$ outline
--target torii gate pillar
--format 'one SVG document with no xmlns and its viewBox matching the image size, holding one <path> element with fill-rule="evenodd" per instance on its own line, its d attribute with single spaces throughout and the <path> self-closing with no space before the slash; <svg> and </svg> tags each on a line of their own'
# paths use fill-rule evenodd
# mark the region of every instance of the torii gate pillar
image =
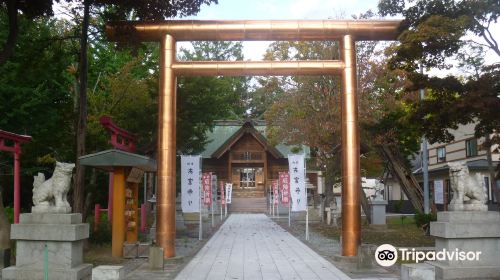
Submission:
<svg viewBox="0 0 500 280">
<path fill-rule="evenodd" d="M 20 162 L 21 148 L 21 144 L 32 140 L 31 136 L 14 134 L 6 131 L 0 130 L 0 151 L 5 151 L 14 153 L 14 192 L 14 222 L 15 224 L 19 223 L 20 205 Z M 13 146 L 8 145 L 5 141 L 9 141 L 13 143 Z"/>
</svg>

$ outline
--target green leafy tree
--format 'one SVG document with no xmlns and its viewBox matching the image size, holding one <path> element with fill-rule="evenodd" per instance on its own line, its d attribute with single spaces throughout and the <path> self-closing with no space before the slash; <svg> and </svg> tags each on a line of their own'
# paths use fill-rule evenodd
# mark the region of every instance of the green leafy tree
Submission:
<svg viewBox="0 0 500 280">
<path fill-rule="evenodd" d="M 395 49 L 395 54 L 389 62 L 392 69 L 402 69 L 409 73 L 408 77 L 412 83 L 407 86 L 407 91 L 412 92 L 424 87 L 428 92 L 428 98 L 421 102 L 413 103 L 408 121 L 414 123 L 419 123 L 419 132 L 426 135 L 430 142 L 445 142 L 453 140 L 453 136 L 448 132 L 449 128 L 456 129 L 459 124 L 476 123 L 476 138 L 500 130 L 500 120 L 497 112 L 500 107 L 500 99 L 497 95 L 500 91 L 500 64 L 483 65 L 484 59 L 479 55 L 484 53 L 481 49 L 488 50 L 500 57 L 500 49 L 492 27 L 497 21 L 500 15 L 500 1 L 463 1 L 443 0 L 417 1 L 411 4 L 401 0 L 382 0 L 378 6 L 383 15 L 403 15 L 404 19 L 399 30 L 399 44 Z M 461 64 L 474 71 L 468 75 L 450 76 L 440 78 L 418 73 L 419 64 L 428 69 L 447 69 L 451 67 L 450 58 L 459 60 Z"/>
<path fill-rule="evenodd" d="M 18 37 L 16 50 L 5 64 L 0 66 L 0 128 L 14 133 L 31 135 L 33 140 L 22 145 L 21 163 L 22 167 L 21 180 L 21 196 L 23 208 L 29 208 L 31 204 L 32 175 L 40 171 L 51 170 L 54 158 L 63 161 L 74 161 L 74 136 L 72 128 L 73 110 L 73 97 L 70 91 L 73 80 L 71 74 L 66 70 L 73 64 L 75 44 L 71 41 L 58 39 L 68 36 L 72 32 L 67 22 L 48 19 L 29 20 L 25 18 L 20 18 L 19 25 L 22 31 Z M 12 154 L 3 152 L 0 155 L 1 186 L 8 206 L 12 200 Z M 0 25 L 4 25 L 8 19 L 6 13 L 0 13 Z M 4 36 L 9 30 L 0 28 L 0 37 Z"/>
<path fill-rule="evenodd" d="M 180 77 L 178 80 L 178 86 L 177 93 L 178 97 L 177 112 L 177 136 L 178 150 L 184 153 L 196 153 L 201 151 L 206 143 L 206 131 L 213 128 L 214 120 L 228 118 L 237 118 L 242 116 L 244 112 L 244 108 L 242 100 L 246 93 L 248 85 L 248 78 L 244 77 Z M 193 50 L 182 49 L 179 57 L 183 60 L 201 61 L 199 60 L 221 60 L 226 61 L 243 60 L 242 45 L 240 42 L 192 42 Z"/>
<path fill-rule="evenodd" d="M 202 4 L 218 3 L 216 0 L 200 0 L 178 1 L 173 2 L 169 1 L 120 1 L 106 0 L 96 1 L 86 0 L 76 1 L 70 1 L 78 4 L 82 11 L 80 41 L 80 50 L 78 74 L 78 117 L 76 135 L 76 154 L 77 158 L 85 154 L 87 127 L 87 106 L 88 58 L 87 53 L 90 22 L 92 7 L 98 11 L 103 11 L 103 16 L 107 19 L 120 20 L 133 18 L 139 20 L 163 20 L 167 18 L 177 16 L 181 17 L 196 14 L 199 10 Z M 85 218 L 84 199 L 84 179 L 85 169 L 77 163 L 76 170 L 76 178 L 74 188 L 74 204 L 73 211 L 83 213 Z"/>
<path fill-rule="evenodd" d="M 0 9 L 4 12 L 7 17 L 7 20 L 1 22 L 6 31 L 0 39 L 2 47 L 0 50 L 0 66 L 2 65 L 13 55 L 16 48 L 16 44 L 19 37 L 19 28 L 20 16 L 24 19 L 30 20 L 52 15 L 53 14 L 52 7 L 52 0 L 27 1 L 15 0 L 0 0 Z"/>
<path fill-rule="evenodd" d="M 87 127 L 87 109 L 88 65 L 88 58 L 87 51 L 89 43 L 89 32 L 94 33 L 100 29 L 96 27 L 92 28 L 91 17 L 92 12 L 101 13 L 107 19 L 119 20 L 124 19 L 162 20 L 170 17 L 191 15 L 198 12 L 202 4 L 218 3 L 216 0 L 196 0 L 172 2 L 168 1 L 95 1 L 88 0 L 75 1 L 33 1 L 5 0 L 0 2 L 2 8 L 7 10 L 7 21 L 5 25 L 9 31 L 6 36 L 0 38 L 4 40 L 0 63 L 5 63 L 14 52 L 19 33 L 19 24 L 18 19 L 20 15 L 30 19 L 39 16 L 49 16 L 53 14 L 52 5 L 55 3 L 70 4 L 72 11 L 76 15 L 75 22 L 82 27 L 79 33 L 79 45 L 78 64 L 72 69 L 77 78 L 74 89 L 78 96 L 77 101 L 77 118 L 75 122 L 76 132 L 76 158 L 85 154 Z M 76 177 L 73 196 L 73 211 L 84 213 L 84 168 L 77 164 Z"/>
</svg>

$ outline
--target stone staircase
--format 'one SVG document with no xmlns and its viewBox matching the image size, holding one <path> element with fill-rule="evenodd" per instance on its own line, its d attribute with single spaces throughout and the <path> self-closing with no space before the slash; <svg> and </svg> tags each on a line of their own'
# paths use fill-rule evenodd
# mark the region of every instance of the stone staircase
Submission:
<svg viewBox="0 0 500 280">
<path fill-rule="evenodd" d="M 232 196 L 234 198 L 260 198 L 264 197 L 264 191 L 260 190 L 249 190 L 247 189 L 243 190 L 237 189 L 233 189 Z"/>
<path fill-rule="evenodd" d="M 247 213 L 266 213 L 267 211 L 267 202 L 265 197 L 233 197 L 232 202 L 230 206 L 230 211 L 234 213 L 234 212 Z"/>
</svg>

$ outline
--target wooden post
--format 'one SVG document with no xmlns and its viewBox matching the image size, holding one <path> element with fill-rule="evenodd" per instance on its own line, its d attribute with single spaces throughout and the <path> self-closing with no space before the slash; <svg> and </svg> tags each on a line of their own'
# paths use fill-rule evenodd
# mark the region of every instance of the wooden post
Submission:
<svg viewBox="0 0 500 280">
<path fill-rule="evenodd" d="M 135 223 L 134 224 L 126 225 L 127 229 L 126 235 L 126 239 L 127 243 L 132 244 L 137 243 L 138 239 L 138 222 L 137 224 L 138 218 L 138 183 L 128 183 L 128 188 L 132 190 L 132 194 L 133 204 L 127 206 L 127 209 L 131 209 L 133 212 L 132 217 L 130 220 Z"/>
<path fill-rule="evenodd" d="M 125 239 L 125 218 L 124 214 L 125 208 L 125 171 L 123 167 L 119 167 L 114 170 L 113 203 L 113 208 L 112 231 L 112 257 L 123 257 L 123 246 Z"/>
</svg>

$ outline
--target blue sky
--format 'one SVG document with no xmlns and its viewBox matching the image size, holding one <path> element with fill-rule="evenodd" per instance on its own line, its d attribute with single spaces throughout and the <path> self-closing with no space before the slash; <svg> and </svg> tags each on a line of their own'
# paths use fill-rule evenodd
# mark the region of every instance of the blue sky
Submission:
<svg viewBox="0 0 500 280">
<path fill-rule="evenodd" d="M 218 5 L 202 6 L 200 13 L 196 16 L 188 17 L 182 19 L 215 20 L 285 20 L 289 19 L 306 20 L 338 19 L 343 18 L 348 19 L 352 18 L 351 15 L 357 15 L 370 9 L 376 12 L 377 8 L 378 0 L 277 0 L 256 0 L 252 1 L 244 0 L 220 0 Z M 244 42 L 244 55 L 246 60 L 261 60 L 269 42 Z M 182 46 L 186 48 L 186 43 L 178 43 L 178 47 Z"/>
<path fill-rule="evenodd" d="M 252 1 L 244 0 L 219 0 L 217 5 L 203 6 L 199 14 L 195 17 L 189 17 L 195 19 L 217 19 L 221 20 L 238 19 L 244 19 L 269 20 L 273 19 L 277 20 L 284 19 L 317 19 L 340 18 L 338 17 L 349 18 L 353 14 L 358 14 L 369 9 L 376 10 L 378 0 L 276 0 L 256 0 Z"/>
<path fill-rule="evenodd" d="M 196 16 L 189 17 L 184 19 L 215 20 L 278 20 L 295 19 L 299 20 L 332 19 L 350 19 L 354 15 L 358 15 L 365 12 L 370 9 L 376 12 L 379 0 L 252 0 L 220 0 L 218 5 L 202 6 L 200 13 Z M 246 60 L 261 60 L 264 53 L 270 42 L 244 42 L 244 54 Z M 488 64 L 498 62 L 500 57 L 489 50 L 486 54 L 486 60 Z M 496 24 L 492 26 L 492 33 L 500 34 L 500 24 Z M 179 46 L 186 46 L 186 43 L 178 43 Z M 441 74 L 448 73 L 448 71 L 439 71 Z"/>
</svg>

